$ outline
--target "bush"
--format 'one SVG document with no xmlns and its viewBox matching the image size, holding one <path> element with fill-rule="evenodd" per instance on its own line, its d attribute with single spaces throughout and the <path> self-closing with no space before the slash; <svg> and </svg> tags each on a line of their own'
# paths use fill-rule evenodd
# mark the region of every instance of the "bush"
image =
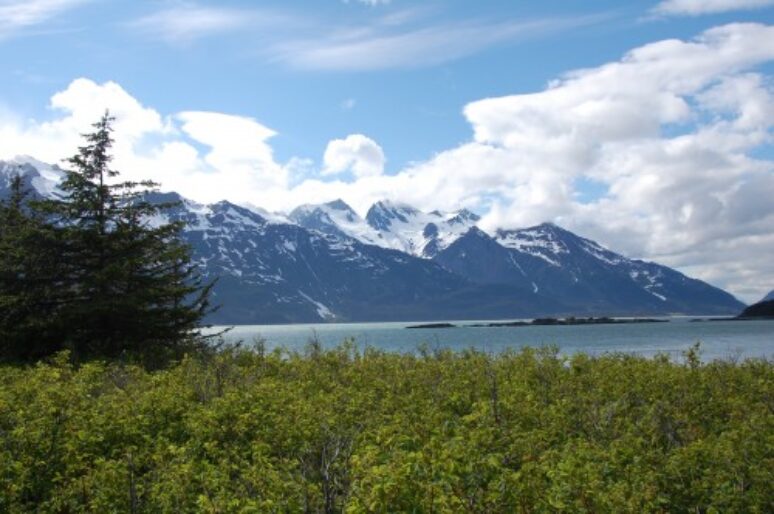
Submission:
<svg viewBox="0 0 774 514">
<path fill-rule="evenodd" d="M 771 405 L 774 382 L 771 362 L 760 360 L 687 365 L 620 355 L 564 358 L 552 350 L 529 350 L 493 356 L 473 351 L 410 355 L 391 354 L 350 345 L 308 353 L 228 351 L 186 359 L 168 370 L 151 372 L 134 366 L 95 362 L 74 368 L 65 354 L 32 367 L 0 367 L 0 511 L 5 512 L 297 512 L 772 512 L 774 505 L 774 416 Z"/>
</svg>

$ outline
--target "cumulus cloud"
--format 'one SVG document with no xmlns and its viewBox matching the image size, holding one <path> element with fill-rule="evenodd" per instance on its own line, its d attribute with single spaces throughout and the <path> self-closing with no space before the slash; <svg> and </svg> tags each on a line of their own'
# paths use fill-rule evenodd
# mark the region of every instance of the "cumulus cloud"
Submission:
<svg viewBox="0 0 774 514">
<path fill-rule="evenodd" d="M 325 151 L 323 159 L 324 164 L 323 175 L 333 175 L 351 171 L 357 177 L 363 177 L 374 176 L 382 174 L 386 160 L 382 148 L 373 140 L 361 134 L 352 134 L 343 139 L 335 139 L 329 142 Z"/>
<path fill-rule="evenodd" d="M 176 118 L 182 121 L 182 131 L 195 140 L 211 148 L 205 159 L 209 163 L 216 168 L 226 169 L 256 162 L 264 163 L 267 167 L 273 165 L 272 148 L 265 142 L 277 133 L 250 118 L 211 112 L 190 112 L 179 113 Z"/>
<path fill-rule="evenodd" d="M 55 94 L 49 103 L 53 119 L 45 121 L 22 121 L 9 115 L 0 120 L 0 158 L 9 158 L 18 155 L 30 155 L 47 162 L 57 163 L 72 155 L 81 141 L 80 134 L 91 131 L 91 126 L 108 108 L 115 119 L 114 167 L 122 173 L 121 179 L 151 179 L 162 183 L 163 187 L 200 201 L 210 202 L 226 198 L 239 202 L 251 201 L 256 191 L 287 188 L 287 170 L 274 161 L 272 150 L 266 141 L 276 133 L 256 121 L 246 117 L 206 112 L 184 112 L 174 115 L 163 116 L 154 109 L 145 106 L 114 82 L 99 84 L 87 79 L 76 79 L 63 91 Z"/>
<path fill-rule="evenodd" d="M 774 5 L 774 0 L 664 0 L 653 9 L 654 14 L 671 15 L 689 15 L 693 16 L 741 10 L 749 10 L 766 7 Z"/>
<path fill-rule="evenodd" d="M 12 119 L 2 120 L 1 129 L 3 136 L 0 140 L 0 155 L 28 154 L 49 162 L 57 162 L 67 156 L 72 154 L 81 141 L 80 134 L 88 131 L 93 123 L 108 110 L 119 119 L 114 127 L 121 136 L 115 148 L 118 152 L 131 154 L 131 148 L 144 137 L 151 134 L 165 134 L 167 128 L 161 116 L 154 110 L 143 106 L 116 83 L 110 82 L 100 85 L 88 79 L 77 79 L 65 90 L 55 94 L 51 99 L 49 107 L 54 115 L 52 120 L 38 122 L 33 120 L 22 122 Z"/>
</svg>

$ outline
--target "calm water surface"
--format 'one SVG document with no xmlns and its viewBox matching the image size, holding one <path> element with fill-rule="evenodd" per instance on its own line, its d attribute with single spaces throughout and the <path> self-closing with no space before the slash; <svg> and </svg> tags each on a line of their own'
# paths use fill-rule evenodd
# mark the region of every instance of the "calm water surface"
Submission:
<svg viewBox="0 0 774 514">
<path fill-rule="evenodd" d="M 415 352 L 421 344 L 428 344 L 432 348 L 447 348 L 458 350 L 471 348 L 494 353 L 528 346 L 557 345 L 562 353 L 569 354 L 580 352 L 595 355 L 613 352 L 622 352 L 650 356 L 660 353 L 665 353 L 676 359 L 696 341 L 701 342 L 703 360 L 759 357 L 774 358 L 774 320 L 691 322 L 693 318 L 675 317 L 664 323 L 604 325 L 500 327 L 469 327 L 463 326 L 483 321 L 456 321 L 457 328 L 435 329 L 406 329 L 419 322 L 270 325 L 248 325 L 234 326 L 224 337 L 229 342 L 241 341 L 248 345 L 258 338 L 264 339 L 268 348 L 284 347 L 290 350 L 302 350 L 310 339 L 315 337 L 326 347 L 336 346 L 346 339 L 353 339 L 360 347 L 369 346 L 396 352 Z"/>
</svg>

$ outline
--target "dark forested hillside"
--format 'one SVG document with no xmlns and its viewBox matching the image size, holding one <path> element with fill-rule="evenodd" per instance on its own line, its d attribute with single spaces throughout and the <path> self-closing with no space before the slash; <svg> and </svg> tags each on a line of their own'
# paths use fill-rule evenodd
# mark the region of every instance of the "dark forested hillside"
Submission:
<svg viewBox="0 0 774 514">
<path fill-rule="evenodd" d="M 739 316 L 741 318 L 774 318 L 774 300 L 769 300 L 767 301 L 762 301 L 745 308 Z"/>
</svg>

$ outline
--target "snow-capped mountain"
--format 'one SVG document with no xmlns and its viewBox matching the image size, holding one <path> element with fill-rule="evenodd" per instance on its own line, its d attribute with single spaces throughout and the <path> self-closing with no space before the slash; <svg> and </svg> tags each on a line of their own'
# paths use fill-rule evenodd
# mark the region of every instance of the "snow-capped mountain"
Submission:
<svg viewBox="0 0 774 514">
<path fill-rule="evenodd" d="M 368 211 L 366 217 L 368 225 L 379 232 L 381 244 L 414 255 L 428 258 L 432 257 L 466 232 L 480 220 L 479 216 L 465 209 L 459 211 L 448 213 L 437 211 L 426 213 L 408 205 L 384 201 L 375 203 Z"/>
<path fill-rule="evenodd" d="M 629 259 L 605 248 L 593 241 L 578 236 L 551 223 L 519 230 L 498 230 L 493 238 L 479 230 L 473 229 L 434 258 L 448 269 L 479 283 L 508 283 L 524 287 L 529 285 L 535 294 L 540 293 L 553 298 L 559 298 L 575 312 L 605 312 L 609 314 L 642 313 L 670 313 L 703 312 L 708 314 L 732 312 L 742 304 L 731 295 L 704 282 L 690 278 L 670 268 L 649 262 Z"/>
<path fill-rule="evenodd" d="M 0 161 L 0 198 L 5 197 L 10 187 L 12 178 L 17 175 L 22 176 L 22 181 L 26 189 L 35 195 L 42 196 L 49 196 L 53 194 L 57 191 L 57 186 L 63 176 L 63 171 L 58 166 L 46 164 L 28 156 L 19 156 L 12 160 L 6 161 Z"/>
<path fill-rule="evenodd" d="M 301 226 L 327 234 L 352 238 L 364 243 L 397 250 L 420 257 L 431 258 L 463 234 L 480 219 L 477 215 L 465 209 L 449 213 L 437 211 L 426 213 L 405 204 L 394 203 L 386 200 L 375 203 L 368 211 L 365 219 L 359 216 L 351 207 L 340 199 L 329 203 L 310 205 L 302 205 L 291 212 L 290 219 Z"/>
<path fill-rule="evenodd" d="M 366 244 L 373 244 L 380 246 L 393 247 L 383 243 L 379 232 L 367 224 L 365 220 L 361 217 L 347 204 L 340 199 L 331 202 L 315 205 L 307 204 L 297 207 L 290 214 L 288 218 L 300 226 L 326 234 L 351 238 L 355 239 Z"/>
<path fill-rule="evenodd" d="M 261 323 L 327 321 L 428 319 L 443 317 L 459 317 L 471 312 L 479 317 L 489 312 L 501 317 L 528 308 L 518 290 L 512 287 L 500 288 L 472 283 L 431 261 L 397 251 L 363 243 L 353 238 L 327 234 L 292 224 L 272 221 L 251 210 L 224 201 L 206 206 L 187 201 L 172 193 L 154 195 L 153 201 L 181 203 L 168 214 L 169 219 L 186 221 L 188 227 L 185 236 L 193 248 L 194 257 L 208 278 L 218 278 L 213 301 L 223 306 L 211 319 L 220 323 Z M 552 303 L 542 297 L 537 304 L 551 312 Z"/>
<path fill-rule="evenodd" d="M 765 297 L 760 300 L 761 302 L 766 301 L 770 301 L 774 300 L 774 290 L 771 290 Z"/>
<path fill-rule="evenodd" d="M 378 201 L 364 219 L 341 200 L 319 205 L 302 205 L 287 216 L 225 202 L 203 205 L 182 198 L 175 193 L 154 193 L 151 198 L 160 202 L 179 201 L 178 205 L 152 224 L 181 219 L 187 223 L 184 235 L 193 248 L 193 256 L 207 278 L 217 279 L 213 301 L 223 307 L 209 319 L 217 323 L 259 323 L 376 320 L 462 319 L 505 318 L 579 314 L 622 315 L 685 313 L 737 313 L 744 305 L 728 293 L 663 266 L 627 258 L 550 223 L 519 230 L 497 230 L 492 236 L 475 227 L 479 217 L 468 211 L 425 213 L 407 205 Z M 25 185 L 41 196 L 53 195 L 63 171 L 27 158 L 11 162 L 0 162 L 0 198 L 6 195 L 12 174 L 22 174 Z"/>
</svg>

